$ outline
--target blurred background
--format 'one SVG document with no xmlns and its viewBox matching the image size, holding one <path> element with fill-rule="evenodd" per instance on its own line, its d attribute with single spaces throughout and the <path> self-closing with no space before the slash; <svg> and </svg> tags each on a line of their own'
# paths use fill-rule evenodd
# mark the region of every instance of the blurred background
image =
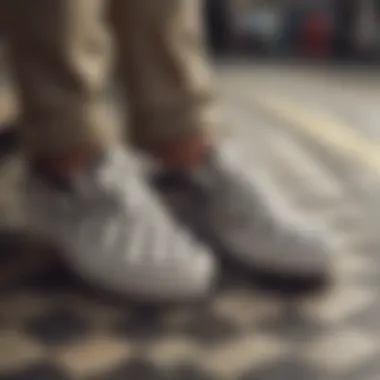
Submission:
<svg viewBox="0 0 380 380">
<path fill-rule="evenodd" d="M 376 0 L 322 0 L 318 1 L 308 0 L 205 0 L 205 17 L 209 44 L 214 52 L 220 54 L 233 54 L 275 58 L 324 58 L 328 59 L 373 60 L 379 59 L 380 39 L 380 2 Z"/>
</svg>

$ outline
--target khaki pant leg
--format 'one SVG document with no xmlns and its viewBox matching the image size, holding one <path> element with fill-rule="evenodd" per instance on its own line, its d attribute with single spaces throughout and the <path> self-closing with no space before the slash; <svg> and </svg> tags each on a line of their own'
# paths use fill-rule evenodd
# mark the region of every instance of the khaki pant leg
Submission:
<svg viewBox="0 0 380 380">
<path fill-rule="evenodd" d="M 104 87 L 107 77 L 109 46 L 105 31 L 104 0 L 5 0 L 8 16 L 10 39 L 11 62 L 20 99 L 22 115 L 20 120 L 23 140 L 26 149 L 33 155 L 59 154 L 83 144 L 94 144 L 105 143 L 107 134 L 107 116 L 103 105 Z"/>
<path fill-rule="evenodd" d="M 145 148 L 184 139 L 198 135 L 211 134 L 217 124 L 212 85 L 209 68 L 203 43 L 200 0 L 112 0 L 111 17 L 115 31 L 119 56 L 119 65 L 121 77 L 127 91 L 132 141 Z"/>
</svg>

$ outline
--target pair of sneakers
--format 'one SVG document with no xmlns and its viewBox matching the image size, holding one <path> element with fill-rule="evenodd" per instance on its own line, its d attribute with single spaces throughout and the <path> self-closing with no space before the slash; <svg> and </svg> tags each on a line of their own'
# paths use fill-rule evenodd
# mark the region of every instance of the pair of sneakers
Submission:
<svg viewBox="0 0 380 380">
<path fill-rule="evenodd" d="M 212 249 L 184 223 L 178 223 L 169 210 L 160 194 L 149 183 L 138 162 L 126 151 L 117 149 L 106 153 L 101 159 L 72 177 L 68 186 L 60 187 L 49 184 L 30 171 L 26 179 L 25 194 L 27 213 L 31 218 L 32 225 L 59 244 L 68 265 L 87 282 L 98 287 L 143 301 L 182 301 L 204 297 L 212 291 L 219 278 L 219 259 Z M 177 191 L 184 201 L 192 205 L 205 226 L 229 255 L 247 267 L 268 275 L 289 278 L 327 278 L 330 270 L 329 246 L 323 235 L 312 229 L 292 215 L 284 200 L 275 188 L 271 190 L 265 174 L 254 168 L 247 172 L 232 155 L 220 150 L 212 153 L 198 169 L 181 174 L 171 173 L 171 177 L 179 179 Z"/>
</svg>

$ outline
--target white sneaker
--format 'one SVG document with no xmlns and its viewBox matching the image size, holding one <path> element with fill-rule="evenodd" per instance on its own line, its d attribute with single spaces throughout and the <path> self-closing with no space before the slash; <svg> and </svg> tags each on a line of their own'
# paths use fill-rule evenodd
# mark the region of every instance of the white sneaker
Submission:
<svg viewBox="0 0 380 380">
<path fill-rule="evenodd" d="M 324 285 L 331 278 L 333 243 L 326 232 L 311 225 L 311 221 L 306 220 L 294 210 L 268 176 L 266 170 L 253 162 L 249 168 L 239 161 L 238 156 L 219 151 L 214 153 L 205 163 L 203 167 L 192 173 L 166 173 L 166 177 L 174 188 L 174 193 L 182 199 L 181 204 L 190 204 L 189 209 L 199 208 L 203 216 L 203 223 L 214 238 L 231 256 L 264 277 L 275 280 L 279 279 L 292 282 L 297 280 Z M 170 197 L 172 193 L 163 191 L 163 196 Z"/>
<path fill-rule="evenodd" d="M 143 301 L 180 301 L 205 296 L 212 289 L 217 272 L 214 256 L 206 247 L 194 239 L 188 232 L 176 225 L 155 196 L 144 182 L 134 162 L 125 152 L 120 150 L 109 153 L 96 165 L 76 175 L 70 183 L 70 189 L 59 189 L 52 187 L 32 174 L 28 176 L 25 188 L 25 204 L 32 226 L 56 241 L 63 249 L 64 257 L 71 268 L 88 282 L 99 287 L 128 296 L 138 297 Z"/>
</svg>

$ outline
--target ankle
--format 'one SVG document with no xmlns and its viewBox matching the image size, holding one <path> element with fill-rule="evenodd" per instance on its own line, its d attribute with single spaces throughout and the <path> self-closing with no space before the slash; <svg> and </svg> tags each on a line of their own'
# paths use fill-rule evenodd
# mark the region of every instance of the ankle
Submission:
<svg viewBox="0 0 380 380">
<path fill-rule="evenodd" d="M 101 150 L 90 146 L 83 146 L 59 154 L 46 156 L 40 155 L 32 156 L 29 160 L 31 170 L 43 177 L 55 181 L 68 181 L 72 176 L 72 175 L 86 167 L 91 165 L 101 153 Z"/>
<path fill-rule="evenodd" d="M 161 147 L 152 150 L 153 154 L 167 169 L 179 171 L 190 170 L 203 164 L 207 156 L 212 149 L 212 144 L 204 139 L 197 138 L 182 140 L 178 140 L 161 146 Z"/>
</svg>

